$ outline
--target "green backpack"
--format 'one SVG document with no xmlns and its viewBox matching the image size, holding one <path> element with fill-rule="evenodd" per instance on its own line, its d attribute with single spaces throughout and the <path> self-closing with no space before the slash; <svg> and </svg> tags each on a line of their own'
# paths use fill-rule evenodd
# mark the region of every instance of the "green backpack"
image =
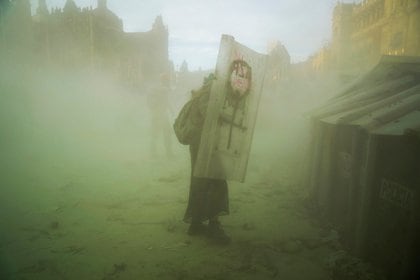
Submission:
<svg viewBox="0 0 420 280">
<path fill-rule="evenodd" d="M 186 145 L 190 145 L 194 139 L 200 131 L 200 129 L 203 124 L 204 120 L 199 117 L 197 119 L 197 107 L 201 101 L 203 97 L 206 98 L 210 92 L 212 82 L 214 79 L 214 75 L 210 74 L 205 80 L 203 86 L 197 91 L 192 91 L 193 97 L 184 105 L 176 119 L 173 126 L 175 133 L 177 138 L 180 143 Z"/>
<path fill-rule="evenodd" d="M 196 98 L 193 98 L 187 102 L 183 107 L 175 120 L 173 127 L 177 138 L 180 143 L 184 145 L 188 145 L 191 144 L 193 138 L 196 130 L 197 129 L 192 120 L 192 107 L 194 106 Z"/>
</svg>

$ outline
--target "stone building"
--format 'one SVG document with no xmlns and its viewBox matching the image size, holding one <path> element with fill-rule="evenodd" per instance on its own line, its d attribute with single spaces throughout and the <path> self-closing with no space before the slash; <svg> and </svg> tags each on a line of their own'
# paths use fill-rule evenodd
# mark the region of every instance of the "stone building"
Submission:
<svg viewBox="0 0 420 280">
<path fill-rule="evenodd" d="M 322 47 L 319 51 L 312 56 L 310 57 L 311 67 L 316 73 L 323 73 L 327 71 L 332 67 L 331 63 L 331 59 L 332 53 L 331 48 L 329 45 Z"/>
<path fill-rule="evenodd" d="M 335 7 L 333 12 L 332 33 L 332 38 L 329 50 L 331 56 L 327 58 L 329 62 L 326 64 L 330 64 L 326 68 L 328 69 L 333 68 L 332 70 L 336 71 L 340 71 L 342 69 L 346 69 L 350 66 L 346 64 L 350 61 L 346 58 L 348 58 L 351 52 L 351 44 L 352 40 L 351 36 L 352 32 L 352 15 L 354 4 L 338 3 Z"/>
<path fill-rule="evenodd" d="M 363 67 L 367 67 L 377 62 L 381 54 L 416 56 L 420 55 L 420 0 L 366 0 L 354 6 L 351 19 L 352 20 L 351 45 L 352 50 L 350 55 L 358 61 Z"/>
<path fill-rule="evenodd" d="M 318 53 L 314 55 L 312 59 L 317 59 L 316 63 L 310 63 L 317 66 L 315 71 L 324 71 L 329 72 L 334 71 L 343 76 L 354 76 L 369 69 L 378 62 L 381 55 L 391 55 L 420 56 L 420 0 L 364 0 L 358 3 L 349 4 L 345 3 L 338 3 L 334 9 L 332 27 L 332 40 L 327 50 L 322 50 Z M 331 55 L 324 55 L 326 51 Z"/>
<path fill-rule="evenodd" d="M 5 1 L 0 2 L 0 45 L 2 52 L 7 52 L 7 54 L 29 48 L 31 44 L 33 23 L 31 17 L 31 13 L 29 1 L 21 0 L 9 1 L 5 0 Z"/>
<path fill-rule="evenodd" d="M 278 41 L 269 44 L 268 49 L 268 59 L 266 79 L 269 84 L 269 86 L 276 87 L 283 81 L 288 79 L 290 74 L 290 69 L 291 61 L 290 56 L 285 46 Z"/>
<path fill-rule="evenodd" d="M 38 0 L 38 7 L 34 16 L 31 16 L 31 8 L 28 0 L 13 0 L 7 13 L 3 12 L 0 16 L 1 37 L 3 51 L 11 51 L 22 45 L 26 46 L 26 52 L 33 53 L 38 65 L 48 64 L 58 65 L 72 69 L 95 69 L 112 75 L 130 86 L 137 87 L 146 82 L 156 81 L 163 72 L 169 71 L 170 65 L 168 55 L 168 31 L 161 17 L 157 17 L 150 31 L 146 32 L 124 32 L 122 20 L 110 10 L 108 9 L 106 0 L 98 0 L 96 8 L 89 7 L 83 8 L 78 7 L 73 0 L 67 0 L 63 8 L 53 8 L 49 10 L 46 4 L 46 0 Z"/>
</svg>

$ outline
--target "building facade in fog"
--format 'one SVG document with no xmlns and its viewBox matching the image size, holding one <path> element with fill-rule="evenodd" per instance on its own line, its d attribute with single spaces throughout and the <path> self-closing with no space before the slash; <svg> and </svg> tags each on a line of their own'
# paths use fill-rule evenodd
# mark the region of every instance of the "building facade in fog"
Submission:
<svg viewBox="0 0 420 280">
<path fill-rule="evenodd" d="M 282 81 L 288 80 L 290 73 L 291 58 L 285 46 L 278 41 L 274 41 L 268 45 L 268 55 L 267 72 L 265 77 L 268 87 L 275 88 L 279 86 Z"/>
<path fill-rule="evenodd" d="M 325 72 L 336 71 L 343 75 L 354 75 L 368 69 L 378 62 L 381 55 L 393 55 L 420 56 L 420 0 L 364 0 L 356 4 L 338 3 L 334 9 L 332 27 L 332 39 L 330 44 L 311 57 L 311 63 L 313 70 L 320 72 Z"/>
<path fill-rule="evenodd" d="M 95 9 L 90 7 L 82 8 L 78 7 L 73 0 L 67 0 L 63 8 L 53 8 L 49 10 L 46 4 L 46 0 L 39 0 L 38 9 L 32 17 L 29 0 L 15 0 L 10 2 L 8 10 L 2 8 L 1 21 L 1 35 L 2 47 L 5 51 L 16 52 L 16 46 L 23 46 L 22 52 L 35 54 L 36 62 L 40 64 L 53 64 L 71 68 L 85 68 L 98 70 L 109 73 L 131 86 L 138 86 L 146 81 L 155 81 L 164 72 L 169 71 L 170 65 L 168 55 L 168 32 L 161 17 L 157 17 L 150 31 L 146 32 L 124 32 L 122 20 L 110 10 L 108 9 L 106 0 L 99 0 Z"/>
</svg>

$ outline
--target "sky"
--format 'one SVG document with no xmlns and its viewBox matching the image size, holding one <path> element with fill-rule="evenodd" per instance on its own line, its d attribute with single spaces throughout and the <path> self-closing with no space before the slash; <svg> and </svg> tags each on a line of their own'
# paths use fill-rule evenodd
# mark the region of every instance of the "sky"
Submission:
<svg viewBox="0 0 420 280">
<path fill-rule="evenodd" d="M 108 0 L 108 8 L 123 20 L 125 32 L 140 32 L 150 30 L 156 16 L 161 15 L 169 31 L 169 55 L 177 70 L 183 61 L 187 61 L 190 70 L 205 69 L 211 69 L 215 67 L 221 34 L 228 34 L 234 36 L 237 41 L 261 53 L 267 53 L 267 47 L 272 42 L 279 41 L 286 47 L 293 63 L 302 61 L 328 43 L 331 37 L 332 11 L 338 0 L 183 0 Z M 79 7 L 96 6 L 98 0 L 74 0 Z M 63 7 L 66 0 L 46 0 L 48 7 Z M 33 11 L 37 6 L 38 0 L 31 0 Z M 352 0 L 342 1 L 340 2 L 353 2 Z"/>
</svg>

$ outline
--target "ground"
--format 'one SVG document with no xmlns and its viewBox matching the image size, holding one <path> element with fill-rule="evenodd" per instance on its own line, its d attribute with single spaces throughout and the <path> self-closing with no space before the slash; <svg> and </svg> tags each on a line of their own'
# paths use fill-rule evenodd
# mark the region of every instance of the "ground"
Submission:
<svg viewBox="0 0 420 280">
<path fill-rule="evenodd" d="M 177 144 L 174 157 L 168 160 L 163 153 L 156 156 L 150 155 L 145 94 L 121 93 L 115 88 L 95 84 L 88 89 L 82 84 L 77 85 L 66 80 L 72 92 L 71 97 L 58 95 L 54 91 L 18 96 L 11 94 L 4 99 L 11 106 L 5 106 L 3 122 L 9 121 L 8 139 L 3 139 L 4 161 L 0 219 L 0 266 L 2 279 L 253 279 L 322 280 L 333 279 L 336 274 L 337 261 L 343 259 L 346 253 L 341 249 L 337 232 L 320 222 L 308 207 L 308 192 L 303 182 L 307 133 L 298 97 L 267 94 L 263 98 L 245 183 L 229 182 L 231 214 L 221 219 L 226 231 L 234 240 L 229 246 L 217 246 L 204 237 L 191 237 L 186 234 L 188 225 L 181 221 L 187 204 L 190 163 L 187 147 Z M 24 103 L 25 111 L 16 108 Z M 15 85 L 11 91 L 20 91 Z M 53 88 L 63 84 L 58 81 Z"/>
</svg>

